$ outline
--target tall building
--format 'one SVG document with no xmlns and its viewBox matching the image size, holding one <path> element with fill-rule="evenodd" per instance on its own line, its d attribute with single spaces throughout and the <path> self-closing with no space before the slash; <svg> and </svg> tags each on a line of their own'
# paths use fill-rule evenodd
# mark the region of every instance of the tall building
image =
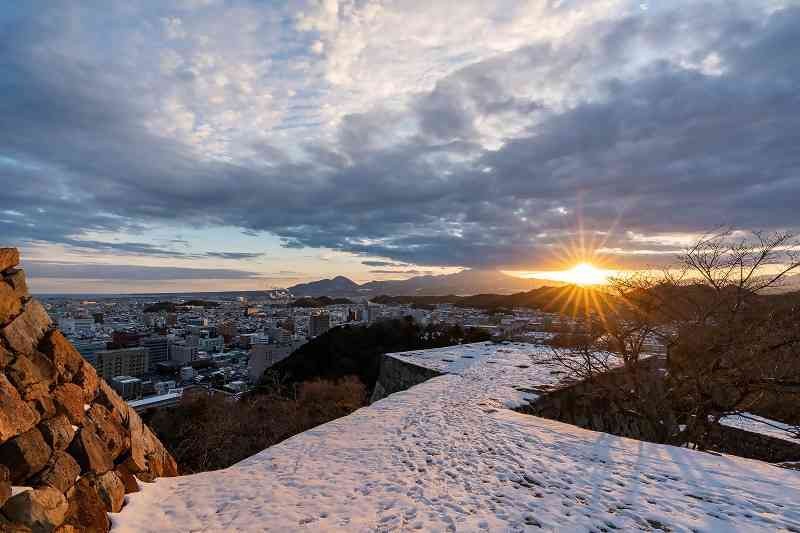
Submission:
<svg viewBox="0 0 800 533">
<path fill-rule="evenodd" d="M 94 366 L 96 362 L 96 353 L 107 349 L 107 342 L 103 340 L 97 340 L 91 339 L 87 340 L 83 339 L 71 339 L 72 343 L 82 356 L 85 359 Z"/>
<path fill-rule="evenodd" d="M 251 383 L 255 383 L 259 381 L 265 370 L 279 361 L 288 357 L 302 343 L 281 345 L 273 344 L 261 344 L 255 345 L 249 350 L 250 357 L 248 361 L 248 376 Z"/>
<path fill-rule="evenodd" d="M 148 352 L 150 370 L 154 369 L 156 364 L 168 361 L 169 359 L 169 343 L 166 336 L 151 336 L 141 340 L 142 347 L 146 348 Z"/>
<path fill-rule="evenodd" d="M 324 333 L 330 329 L 330 315 L 326 313 L 319 313 L 321 314 L 311 315 L 309 321 L 308 337 L 312 338 L 316 337 Z"/>
<path fill-rule="evenodd" d="M 170 360 L 183 364 L 187 364 L 193 361 L 197 360 L 197 355 L 199 350 L 197 345 L 188 344 L 184 342 L 176 342 L 169 345 L 169 356 Z"/>
<path fill-rule="evenodd" d="M 95 367 L 100 375 L 108 381 L 117 376 L 140 376 L 145 374 L 148 369 L 148 352 L 146 348 L 139 347 L 113 350 L 105 350 L 96 352 L 96 356 Z"/>
</svg>

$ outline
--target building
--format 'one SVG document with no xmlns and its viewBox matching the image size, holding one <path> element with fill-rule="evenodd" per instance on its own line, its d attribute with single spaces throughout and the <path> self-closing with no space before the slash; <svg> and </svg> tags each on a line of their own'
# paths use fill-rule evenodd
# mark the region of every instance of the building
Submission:
<svg viewBox="0 0 800 533">
<path fill-rule="evenodd" d="M 330 329 L 330 316 L 327 312 L 309 316 L 309 324 L 308 335 L 310 338 L 314 338 L 324 333 Z"/>
<path fill-rule="evenodd" d="M 135 331 L 115 330 L 112 334 L 112 343 L 115 348 L 131 348 L 140 346 L 141 334 Z"/>
<path fill-rule="evenodd" d="M 187 364 L 197 359 L 199 349 L 197 345 L 184 342 L 175 342 L 169 345 L 169 359 L 181 364 Z"/>
<path fill-rule="evenodd" d="M 279 327 L 267 328 L 267 334 L 273 342 L 281 344 L 291 342 L 292 338 L 292 334 L 285 329 Z"/>
<path fill-rule="evenodd" d="M 216 337 L 200 338 L 198 348 L 202 351 L 209 353 L 213 353 L 222 351 L 224 347 L 224 340 L 222 336 Z"/>
<path fill-rule="evenodd" d="M 130 401 L 128 403 L 135 411 L 142 412 L 151 408 L 158 408 L 171 407 L 177 405 L 180 401 L 182 397 L 183 391 L 182 389 L 172 389 L 167 392 L 146 398 Z"/>
<path fill-rule="evenodd" d="M 367 320 L 369 323 L 373 323 L 377 321 L 381 317 L 382 308 L 380 305 L 372 304 L 368 304 L 367 309 Z"/>
<path fill-rule="evenodd" d="M 79 318 L 61 317 L 57 320 L 59 328 L 64 332 L 69 334 L 76 333 L 88 333 L 93 331 L 95 326 L 95 322 L 94 318 L 78 317 Z"/>
<path fill-rule="evenodd" d="M 238 332 L 237 325 L 233 322 L 228 321 L 217 326 L 217 333 L 223 337 L 226 342 L 231 342 L 233 338 L 237 336 Z"/>
<path fill-rule="evenodd" d="M 116 376 L 142 376 L 147 372 L 149 367 L 148 360 L 148 352 L 146 348 L 140 347 L 130 348 L 111 350 L 105 350 L 96 352 L 96 360 L 94 365 L 101 377 L 109 381 Z"/>
<path fill-rule="evenodd" d="M 288 357 L 301 343 L 295 344 L 278 345 L 276 344 L 262 344 L 254 345 L 250 350 L 250 356 L 248 362 L 248 377 L 251 383 L 255 383 L 260 380 L 265 370 L 280 361 Z"/>
<path fill-rule="evenodd" d="M 146 348 L 148 352 L 150 370 L 154 369 L 156 364 L 168 361 L 170 357 L 169 350 L 169 343 L 166 336 L 151 336 L 141 340 L 142 347 Z"/>
<path fill-rule="evenodd" d="M 96 362 L 96 352 L 108 349 L 107 348 L 107 342 L 103 340 L 86 339 L 80 340 L 72 339 L 73 346 L 77 349 L 81 356 L 94 366 Z"/>
<path fill-rule="evenodd" d="M 141 397 L 142 393 L 142 382 L 140 379 L 130 376 L 115 376 L 110 382 L 113 389 L 125 400 L 133 399 Z"/>
</svg>

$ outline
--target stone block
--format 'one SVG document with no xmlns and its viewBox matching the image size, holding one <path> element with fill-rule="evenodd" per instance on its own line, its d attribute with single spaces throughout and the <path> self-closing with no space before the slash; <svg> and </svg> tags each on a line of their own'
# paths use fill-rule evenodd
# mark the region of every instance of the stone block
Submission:
<svg viewBox="0 0 800 533">
<path fill-rule="evenodd" d="M 125 490 L 125 494 L 139 492 L 140 488 L 137 479 L 124 462 L 115 468 L 115 472 L 122 482 Z"/>
<path fill-rule="evenodd" d="M 89 363 L 85 362 L 78 371 L 74 379 L 74 383 L 80 386 L 83 392 L 85 403 L 92 403 L 97 396 L 100 381 L 95 369 Z"/>
<path fill-rule="evenodd" d="M 129 418 L 129 406 L 106 381 L 100 379 L 96 401 L 108 409 L 117 412 L 121 416 L 123 423 L 128 424 Z"/>
<path fill-rule="evenodd" d="M 48 357 L 53 364 L 58 377 L 59 382 L 71 382 L 84 363 L 82 356 L 64 336 L 59 330 L 54 330 L 47 333 L 40 343 L 38 348 L 41 353 Z"/>
<path fill-rule="evenodd" d="M 112 460 L 116 459 L 122 452 L 129 448 L 130 444 L 129 434 L 124 427 L 120 415 L 116 412 L 110 411 L 98 403 L 94 403 L 86 415 L 93 426 L 97 435 L 103 443 L 111 456 Z"/>
<path fill-rule="evenodd" d="M 130 456 L 127 461 L 130 471 L 135 474 L 145 471 L 148 469 L 146 454 L 147 452 L 144 431 L 144 425 L 141 419 L 135 411 L 131 410 L 128 426 L 130 433 Z"/>
<path fill-rule="evenodd" d="M 11 495 L 12 491 L 11 477 L 10 470 L 4 465 L 0 464 L 0 506 L 1 508 Z"/>
<path fill-rule="evenodd" d="M 23 354 L 28 354 L 34 351 L 39 342 L 51 324 L 49 317 L 45 309 L 35 300 L 29 300 L 25 305 L 23 311 L 13 320 L 3 328 L 0 332 L 5 339 L 9 347 L 18 353 Z"/>
<path fill-rule="evenodd" d="M 80 467 L 73 457 L 67 453 L 62 451 L 55 451 L 52 456 L 46 467 L 36 476 L 32 484 L 36 486 L 44 485 L 52 487 L 64 493 L 65 493 L 73 486 L 81 471 Z"/>
<path fill-rule="evenodd" d="M 157 477 L 174 477 L 178 475 L 177 463 L 156 437 L 146 425 L 144 429 L 147 462 L 150 473 Z"/>
<path fill-rule="evenodd" d="M 36 390 L 29 391 L 27 405 L 37 413 L 41 419 L 47 419 L 56 415 L 56 407 L 47 388 L 40 386 L 35 389 Z"/>
<path fill-rule="evenodd" d="M 6 324 L 6 323 L 19 314 L 22 308 L 22 303 L 20 298 L 16 293 L 10 284 L 0 281 L 0 325 Z"/>
<path fill-rule="evenodd" d="M 50 533 L 64 522 L 68 508 L 68 503 L 63 493 L 50 487 L 42 487 L 32 490 L 23 492 L 9 499 L 2 509 L 3 514 L 11 521 L 27 526 L 35 533 Z"/>
<path fill-rule="evenodd" d="M 12 522 L 7 519 L 0 513 L 0 531 L 4 533 L 32 533 L 31 528 L 19 523 Z"/>
<path fill-rule="evenodd" d="M 92 475 L 86 476 L 94 487 L 104 504 L 106 511 L 115 513 L 121 511 L 124 501 L 125 491 L 124 484 L 113 470 L 101 475 Z"/>
<path fill-rule="evenodd" d="M 0 248 L 0 272 L 3 272 L 7 270 L 17 266 L 19 263 L 20 259 L 18 250 L 15 248 Z"/>
<path fill-rule="evenodd" d="M 67 493 L 68 509 L 65 524 L 73 526 L 83 533 L 104 533 L 110 530 L 110 521 L 107 514 L 105 504 L 99 495 L 95 487 L 90 481 L 90 476 L 85 476 L 78 480 L 74 487 Z"/>
<path fill-rule="evenodd" d="M 90 424 L 88 424 L 79 429 L 68 450 L 78 462 L 83 472 L 92 472 L 101 474 L 113 469 L 114 465 L 112 458 L 101 439 L 95 434 L 94 427 Z"/>
<path fill-rule="evenodd" d="M 9 468 L 12 484 L 19 484 L 43 469 L 50 458 L 52 450 L 44 440 L 40 431 L 34 428 L 4 443 L 0 448 L 0 463 L 4 464 Z"/>
<path fill-rule="evenodd" d="M 13 354 L 11 353 L 2 346 L 0 346 L 0 369 L 4 368 L 14 360 Z"/>
<path fill-rule="evenodd" d="M 62 383 L 53 390 L 52 395 L 58 413 L 66 415 L 72 424 L 77 425 L 81 425 L 85 419 L 84 398 L 83 391 L 81 387 L 72 383 Z"/>
<path fill-rule="evenodd" d="M 6 367 L 6 374 L 10 380 L 23 396 L 27 400 L 40 396 L 43 392 L 46 394 L 55 377 L 55 370 L 52 363 L 42 354 L 37 351 L 33 351 L 26 355 L 21 354 L 17 356 L 15 360 Z"/>
<path fill-rule="evenodd" d="M 14 268 L 4 273 L 3 278 L 12 288 L 19 298 L 24 298 L 29 296 L 29 294 L 25 274 L 23 270 Z"/>
<path fill-rule="evenodd" d="M 27 404 L 23 401 L 15 387 L 10 383 L 4 374 L 0 373 L 0 444 L 33 428 L 39 421 L 39 415 Z"/>
<path fill-rule="evenodd" d="M 76 432 L 66 415 L 59 415 L 41 422 L 38 427 L 46 443 L 54 450 L 66 450 L 74 437 Z"/>
</svg>

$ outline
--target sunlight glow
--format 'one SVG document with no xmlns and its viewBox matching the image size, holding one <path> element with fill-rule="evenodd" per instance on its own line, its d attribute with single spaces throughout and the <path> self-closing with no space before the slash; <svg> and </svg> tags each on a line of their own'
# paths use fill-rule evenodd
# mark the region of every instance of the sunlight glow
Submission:
<svg viewBox="0 0 800 533">
<path fill-rule="evenodd" d="M 567 283 L 584 286 L 597 285 L 603 285 L 608 283 L 609 279 L 617 274 L 615 270 L 608 270 L 599 268 L 587 262 L 580 262 L 571 268 L 559 271 L 543 271 L 527 272 L 521 275 L 521 277 L 552 280 Z"/>
<path fill-rule="evenodd" d="M 572 268 L 562 273 L 566 281 L 569 281 L 578 285 L 592 285 L 605 284 L 608 280 L 608 274 L 604 271 L 595 267 L 589 263 L 579 263 Z"/>
</svg>

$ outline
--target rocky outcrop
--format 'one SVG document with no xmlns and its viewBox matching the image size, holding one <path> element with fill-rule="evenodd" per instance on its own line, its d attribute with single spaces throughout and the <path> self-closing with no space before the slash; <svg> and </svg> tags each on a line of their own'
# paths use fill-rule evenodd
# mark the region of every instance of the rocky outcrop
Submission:
<svg viewBox="0 0 800 533">
<path fill-rule="evenodd" d="M 107 532 L 111 523 L 106 513 L 121 511 L 125 494 L 139 490 L 137 481 L 151 481 L 158 477 L 177 475 L 177 465 L 166 449 L 132 409 L 103 381 L 63 335 L 53 327 L 45 309 L 29 295 L 23 270 L 18 269 L 19 255 L 16 249 L 0 247 L 0 531 L 64 532 L 69 531 Z M 11 485 L 30 488 L 12 495 Z"/>
</svg>

